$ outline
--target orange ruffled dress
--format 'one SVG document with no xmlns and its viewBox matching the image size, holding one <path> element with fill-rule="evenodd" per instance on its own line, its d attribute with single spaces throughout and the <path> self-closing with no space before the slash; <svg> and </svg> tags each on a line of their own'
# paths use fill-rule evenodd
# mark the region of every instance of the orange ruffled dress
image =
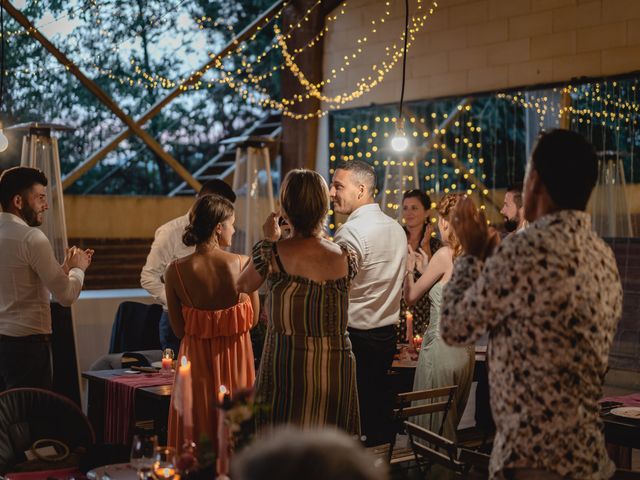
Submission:
<svg viewBox="0 0 640 480">
<path fill-rule="evenodd" d="M 253 317 L 253 308 L 249 296 L 243 294 L 239 303 L 229 308 L 218 310 L 203 310 L 183 304 L 182 311 L 185 323 L 185 334 L 181 342 L 178 360 L 185 354 L 191 363 L 193 398 L 193 439 L 197 444 L 204 433 L 217 449 L 218 416 L 214 405 L 220 385 L 225 385 L 232 396 L 238 390 L 254 387 L 255 375 L 254 359 L 250 335 Z M 184 442 L 182 419 L 173 407 L 175 391 L 171 399 L 168 430 L 168 445 L 174 447 L 179 452 Z M 178 268 L 175 268 L 190 305 L 193 304 L 182 282 Z"/>
</svg>

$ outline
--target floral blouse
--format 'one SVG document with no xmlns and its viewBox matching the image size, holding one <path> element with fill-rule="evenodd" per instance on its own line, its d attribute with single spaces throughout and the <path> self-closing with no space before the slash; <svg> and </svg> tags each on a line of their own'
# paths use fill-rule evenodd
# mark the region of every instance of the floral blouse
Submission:
<svg viewBox="0 0 640 480">
<path fill-rule="evenodd" d="M 441 322 L 442 336 L 447 343 L 454 345 L 469 345 L 489 330 L 488 363 L 492 410 L 497 428 L 490 469 L 492 479 L 503 469 L 522 468 L 547 470 L 568 478 L 587 479 L 609 478 L 616 469 L 606 453 L 598 405 L 608 362 L 608 356 L 622 308 L 622 289 L 614 255 L 608 246 L 592 231 L 589 214 L 580 211 L 564 210 L 541 217 L 524 231 L 509 237 L 485 263 L 467 254 L 456 262 L 452 278 L 444 288 Z"/>
</svg>

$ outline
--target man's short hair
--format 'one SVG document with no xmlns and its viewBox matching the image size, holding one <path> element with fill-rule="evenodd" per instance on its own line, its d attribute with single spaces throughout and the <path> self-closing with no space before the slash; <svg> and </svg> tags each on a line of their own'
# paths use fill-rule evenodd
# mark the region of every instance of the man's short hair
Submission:
<svg viewBox="0 0 640 480">
<path fill-rule="evenodd" d="M 0 204 L 5 212 L 10 209 L 12 200 L 16 195 L 22 195 L 34 185 L 39 184 L 47 187 L 48 180 L 42 171 L 38 169 L 29 167 L 20 166 L 6 169 L 0 177 Z"/>
<path fill-rule="evenodd" d="M 339 169 L 349 171 L 362 184 L 366 187 L 372 197 L 375 196 L 377 181 L 375 170 L 371 165 L 363 161 L 357 160 L 341 162 L 336 168 L 337 171 Z"/>
<path fill-rule="evenodd" d="M 598 173 L 598 162 L 593 146 L 581 135 L 572 131 L 560 129 L 556 129 L 541 134 L 532 153 L 532 165 L 540 177 L 554 203 L 561 209 L 568 209 L 585 210 L 592 191 L 597 181 Z"/>
<path fill-rule="evenodd" d="M 513 200 L 515 204 L 518 209 L 522 208 L 523 204 L 523 182 L 517 182 L 508 186 L 507 193 L 513 193 Z"/>
<path fill-rule="evenodd" d="M 216 194 L 221 196 L 227 199 L 233 203 L 236 201 L 236 195 L 231 187 L 227 183 L 220 179 L 212 179 L 203 184 L 202 187 L 197 196 L 201 197 L 208 194 Z"/>
</svg>

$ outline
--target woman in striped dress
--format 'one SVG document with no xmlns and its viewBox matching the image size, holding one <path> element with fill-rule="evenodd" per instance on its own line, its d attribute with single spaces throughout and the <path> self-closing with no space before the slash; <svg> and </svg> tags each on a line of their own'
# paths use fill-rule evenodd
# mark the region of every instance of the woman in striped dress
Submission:
<svg viewBox="0 0 640 480">
<path fill-rule="evenodd" d="M 282 218 L 288 222 L 292 229 L 291 235 L 285 240 L 280 241 L 279 213 L 271 213 L 264 226 L 265 240 L 257 243 L 253 250 L 252 258 L 238 280 L 239 291 L 253 291 L 267 281 L 268 328 L 256 384 L 257 426 L 259 433 L 279 424 L 292 424 L 305 428 L 315 428 L 331 424 L 353 434 L 360 434 L 360 425 L 355 370 L 355 361 L 347 331 L 348 290 L 351 279 L 355 276 L 355 259 L 345 245 L 337 245 L 323 238 L 322 231 L 329 204 L 328 188 L 323 178 L 316 172 L 309 170 L 293 170 L 284 180 L 281 191 Z"/>
</svg>

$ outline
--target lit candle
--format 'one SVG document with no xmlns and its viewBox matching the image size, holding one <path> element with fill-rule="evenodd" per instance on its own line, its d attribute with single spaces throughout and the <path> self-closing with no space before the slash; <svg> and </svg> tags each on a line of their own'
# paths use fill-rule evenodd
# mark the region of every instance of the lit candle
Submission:
<svg viewBox="0 0 640 480">
<path fill-rule="evenodd" d="M 162 363 L 161 365 L 163 370 L 171 370 L 172 368 L 172 359 L 170 358 L 162 358 Z"/>
<path fill-rule="evenodd" d="M 169 480 L 174 478 L 176 475 L 176 471 L 174 468 L 168 467 L 159 467 L 161 468 L 156 468 L 154 471 L 155 477 L 159 479 L 165 479 Z"/>
<path fill-rule="evenodd" d="M 178 373 L 180 384 L 182 388 L 183 424 L 185 440 L 192 440 L 193 420 L 193 414 L 192 410 L 193 406 L 193 397 L 191 371 L 191 363 L 187 360 L 186 356 L 182 356 L 181 363 Z"/>
<path fill-rule="evenodd" d="M 411 340 L 413 337 L 413 315 L 410 311 L 406 311 L 405 317 L 406 319 L 406 338 L 407 342 L 411 342 Z"/>
<path fill-rule="evenodd" d="M 218 457 L 217 464 L 218 478 L 226 478 L 229 470 L 229 463 L 228 428 L 225 421 L 225 412 L 223 408 L 225 404 L 225 400 L 228 395 L 228 390 L 225 385 L 220 385 L 218 393 L 218 401 L 220 406 L 218 409 Z"/>
<path fill-rule="evenodd" d="M 422 341 L 422 337 L 420 335 L 416 335 L 414 338 L 414 344 L 417 350 L 421 348 Z"/>
</svg>

